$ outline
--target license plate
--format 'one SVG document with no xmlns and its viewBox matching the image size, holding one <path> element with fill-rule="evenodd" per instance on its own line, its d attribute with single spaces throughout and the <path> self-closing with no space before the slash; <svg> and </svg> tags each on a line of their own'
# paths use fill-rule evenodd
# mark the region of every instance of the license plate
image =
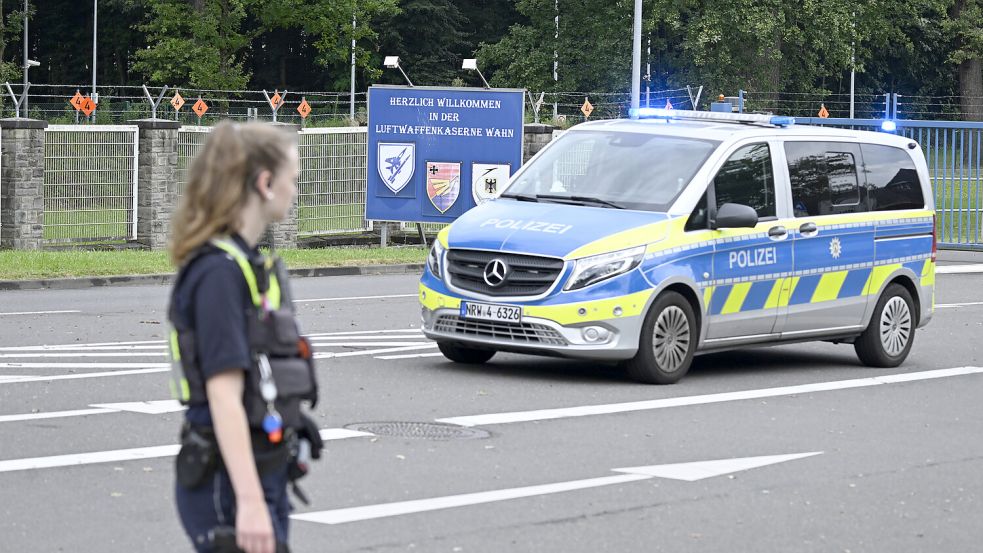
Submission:
<svg viewBox="0 0 983 553">
<path fill-rule="evenodd" d="M 521 307 L 513 306 L 490 304 L 467 302 L 462 302 L 460 308 L 461 318 L 487 320 L 500 322 L 521 323 L 522 313 Z"/>
</svg>

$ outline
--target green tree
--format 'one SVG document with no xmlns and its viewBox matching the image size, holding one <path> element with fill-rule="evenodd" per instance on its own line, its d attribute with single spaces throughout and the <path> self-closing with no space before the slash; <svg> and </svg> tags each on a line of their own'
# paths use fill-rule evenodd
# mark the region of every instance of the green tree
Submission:
<svg viewBox="0 0 983 553">
<path fill-rule="evenodd" d="M 14 61 L 8 60 L 8 47 L 11 43 L 22 42 L 20 35 L 23 30 L 23 20 L 24 14 L 22 1 L 0 0 L 0 82 L 15 81 L 22 77 L 21 64 Z M 29 19 L 33 17 L 34 13 L 33 5 L 28 3 Z M 17 59 L 16 52 L 12 58 Z"/>
<path fill-rule="evenodd" d="M 147 0 L 147 18 L 137 29 L 147 34 L 148 47 L 135 53 L 134 69 L 142 73 L 154 84 L 182 85 L 208 89 L 244 89 L 249 80 L 250 72 L 246 67 L 248 55 L 247 47 L 259 29 L 243 29 L 243 23 L 249 10 L 257 0 L 151 0 Z"/>
<path fill-rule="evenodd" d="M 947 23 L 946 28 L 953 38 L 953 46 L 947 61 L 957 66 L 962 113 L 964 119 L 983 121 L 983 3 L 979 0 L 955 0 L 949 10 L 950 19 Z"/>
</svg>

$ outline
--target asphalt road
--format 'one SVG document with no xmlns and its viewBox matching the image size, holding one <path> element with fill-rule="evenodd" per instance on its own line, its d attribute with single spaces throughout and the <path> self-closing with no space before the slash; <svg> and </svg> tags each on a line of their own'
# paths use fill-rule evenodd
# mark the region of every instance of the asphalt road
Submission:
<svg viewBox="0 0 983 553">
<path fill-rule="evenodd" d="M 755 349 L 698 357 L 689 375 L 676 386 L 636 385 L 612 365 L 501 354 L 482 367 L 459 366 L 444 360 L 420 333 L 415 276 L 341 277 L 295 280 L 303 326 L 316 339 L 323 400 L 315 416 L 329 438 L 326 456 L 302 485 L 314 504 L 297 506 L 291 540 L 294 551 L 465 552 L 539 551 L 852 551 L 975 551 L 983 539 L 983 373 L 983 274 L 938 275 L 937 314 L 929 327 L 918 331 L 911 357 L 900 368 L 884 370 L 860 367 L 851 346 L 814 343 Z M 79 552 L 183 551 L 189 549 L 173 508 L 173 447 L 182 415 L 169 404 L 163 342 L 167 288 L 152 286 L 0 294 L 0 551 Z M 485 438 L 432 440 L 346 432 L 351 424 L 379 422 L 431 423 L 447 419 L 488 432 Z"/>
</svg>

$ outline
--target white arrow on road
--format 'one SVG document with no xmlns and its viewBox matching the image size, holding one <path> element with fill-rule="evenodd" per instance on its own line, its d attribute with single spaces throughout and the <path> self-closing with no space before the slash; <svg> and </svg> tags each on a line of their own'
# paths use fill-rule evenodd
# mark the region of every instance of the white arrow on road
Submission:
<svg viewBox="0 0 983 553">
<path fill-rule="evenodd" d="M 292 515 L 291 519 L 324 524 L 338 524 L 494 502 L 618 484 L 650 479 L 655 477 L 689 481 L 693 481 L 812 456 L 819 455 L 821 452 L 728 459 L 675 464 L 612 469 L 627 474 L 557 483 L 399 502 L 306 513 Z"/>
<path fill-rule="evenodd" d="M 148 401 L 120 403 L 96 404 L 89 405 L 90 409 L 29 413 L 9 415 L 0 415 L 0 423 L 7 422 L 20 422 L 24 421 L 85 416 L 123 412 L 131 412 L 145 414 L 156 415 L 180 411 L 185 409 L 179 402 L 172 400 Z"/>
</svg>

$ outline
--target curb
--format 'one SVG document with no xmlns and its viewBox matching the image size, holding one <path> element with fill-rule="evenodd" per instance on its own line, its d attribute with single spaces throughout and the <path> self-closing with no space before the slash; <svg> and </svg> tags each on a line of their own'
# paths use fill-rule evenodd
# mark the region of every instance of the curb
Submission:
<svg viewBox="0 0 983 553">
<path fill-rule="evenodd" d="M 73 290 L 99 287 L 155 285 L 168 285 L 172 283 L 175 273 L 164 274 L 128 275 L 93 277 L 41 279 L 31 280 L 14 280 L 0 281 L 0 291 L 57 290 Z M 294 278 L 341 276 L 414 274 L 422 273 L 424 265 L 420 264 L 348 266 L 288 269 L 288 274 Z"/>
</svg>

